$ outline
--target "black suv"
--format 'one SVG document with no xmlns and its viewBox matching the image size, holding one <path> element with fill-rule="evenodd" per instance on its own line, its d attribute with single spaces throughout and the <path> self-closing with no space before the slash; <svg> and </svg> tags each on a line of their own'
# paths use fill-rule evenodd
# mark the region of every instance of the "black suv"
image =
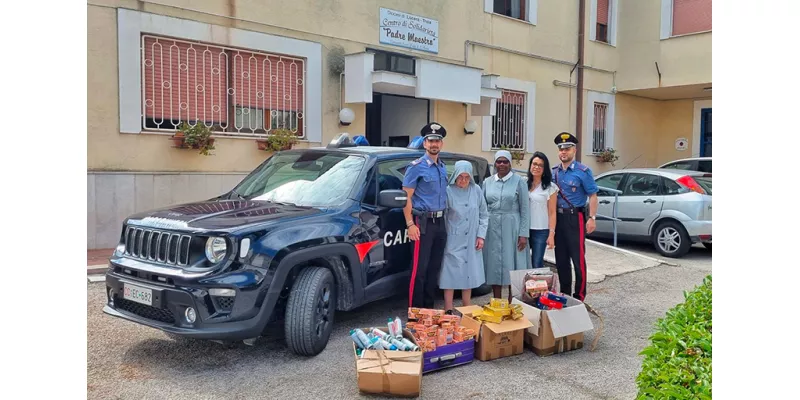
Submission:
<svg viewBox="0 0 800 400">
<path fill-rule="evenodd" d="M 286 344 L 299 355 L 316 355 L 324 349 L 331 333 L 335 310 L 351 310 L 364 304 L 399 294 L 406 295 L 411 268 L 411 242 L 408 238 L 402 210 L 407 198 L 401 186 L 407 164 L 422 155 L 423 150 L 385 147 L 354 146 L 348 138 L 342 145 L 278 152 L 265 161 L 230 192 L 210 200 L 174 206 L 131 216 L 124 221 L 119 244 L 110 260 L 106 279 L 107 301 L 105 313 L 165 331 L 169 336 L 252 343 L 271 322 L 284 319 Z M 486 159 L 460 154 L 440 153 L 451 175 L 456 160 L 472 161 L 478 183 L 490 174 Z"/>
</svg>

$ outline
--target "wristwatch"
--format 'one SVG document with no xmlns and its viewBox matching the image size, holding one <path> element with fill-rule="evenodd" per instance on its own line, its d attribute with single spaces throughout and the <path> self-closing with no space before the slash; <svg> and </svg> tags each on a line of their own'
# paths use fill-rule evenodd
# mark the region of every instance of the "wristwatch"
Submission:
<svg viewBox="0 0 800 400">
<path fill-rule="evenodd" d="M 590 219 L 596 220 L 596 216 L 589 216 Z"/>
<path fill-rule="evenodd" d="M 407 228 L 412 226 L 415 225 L 413 221 L 412 220 L 408 220 L 410 221 L 407 221 Z"/>
</svg>

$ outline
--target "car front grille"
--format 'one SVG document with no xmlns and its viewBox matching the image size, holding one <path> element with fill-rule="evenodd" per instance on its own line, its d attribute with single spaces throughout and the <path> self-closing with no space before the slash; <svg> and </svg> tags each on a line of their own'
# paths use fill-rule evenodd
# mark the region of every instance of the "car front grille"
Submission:
<svg viewBox="0 0 800 400">
<path fill-rule="evenodd" d="M 187 235 L 137 227 L 128 227 L 125 232 L 125 254 L 130 257 L 145 260 L 172 265 L 185 266 L 189 263 L 190 248 L 192 236 Z"/>
<path fill-rule="evenodd" d="M 114 304 L 116 308 L 139 316 L 148 319 L 171 324 L 175 324 L 175 319 L 173 313 L 167 309 L 161 309 L 131 301 L 123 298 L 115 297 Z"/>
</svg>

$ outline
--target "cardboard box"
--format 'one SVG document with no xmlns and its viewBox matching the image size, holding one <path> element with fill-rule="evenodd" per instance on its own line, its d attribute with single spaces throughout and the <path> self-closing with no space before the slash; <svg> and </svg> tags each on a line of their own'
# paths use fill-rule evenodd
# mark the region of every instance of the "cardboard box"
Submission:
<svg viewBox="0 0 800 400">
<path fill-rule="evenodd" d="M 474 330 L 476 333 L 475 339 L 476 345 L 476 358 L 482 361 L 486 361 L 509 356 L 521 354 L 523 350 L 525 330 L 533 326 L 531 322 L 524 318 L 517 320 L 506 320 L 499 324 L 491 323 L 483 323 L 471 317 L 472 313 L 482 309 L 482 307 L 473 305 L 474 306 L 456 307 L 457 310 L 462 313 L 461 325 Z"/>
<path fill-rule="evenodd" d="M 515 297 L 511 304 L 519 304 L 523 309 L 524 316 L 532 325 L 526 332 L 525 342 L 537 355 L 546 356 L 582 348 L 584 332 L 594 329 L 584 304 L 577 299 L 564 295 L 567 299 L 567 305 L 559 310 L 542 310 L 524 303 Z"/>
<path fill-rule="evenodd" d="M 529 305 L 519 300 L 525 291 L 524 280 L 525 275 L 533 270 L 510 271 L 511 289 L 513 298 L 512 303 L 522 305 L 524 316 L 534 325 L 526 331 L 525 344 L 541 357 L 582 348 L 584 332 L 593 330 L 593 325 L 585 306 L 582 302 L 565 294 L 560 294 L 567 298 L 567 305 L 562 309 L 545 311 Z M 558 290 L 557 273 L 554 277 L 554 286 Z"/>
<path fill-rule="evenodd" d="M 357 347 L 353 342 L 353 347 L 356 364 L 356 368 L 358 387 L 361 392 L 376 394 L 385 394 L 408 397 L 416 397 L 420 396 L 423 364 L 423 353 L 419 351 L 386 351 L 365 350 L 363 358 L 359 358 L 356 352 Z M 403 336 L 417 345 L 419 345 L 409 330 L 403 329 Z M 365 327 L 364 332 L 368 333 L 369 329 Z"/>
</svg>

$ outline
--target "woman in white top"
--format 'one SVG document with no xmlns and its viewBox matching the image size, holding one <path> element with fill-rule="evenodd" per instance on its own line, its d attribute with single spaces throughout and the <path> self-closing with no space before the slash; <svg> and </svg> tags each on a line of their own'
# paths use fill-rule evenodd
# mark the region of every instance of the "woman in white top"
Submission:
<svg viewBox="0 0 800 400">
<path fill-rule="evenodd" d="M 558 186 L 552 183 L 552 173 L 547 156 L 541 152 L 535 152 L 530 161 L 527 176 L 527 183 L 529 195 L 530 219 L 530 244 L 532 251 L 532 268 L 544 268 L 544 256 L 546 248 L 553 249 L 556 221 L 556 209 Z"/>
</svg>

